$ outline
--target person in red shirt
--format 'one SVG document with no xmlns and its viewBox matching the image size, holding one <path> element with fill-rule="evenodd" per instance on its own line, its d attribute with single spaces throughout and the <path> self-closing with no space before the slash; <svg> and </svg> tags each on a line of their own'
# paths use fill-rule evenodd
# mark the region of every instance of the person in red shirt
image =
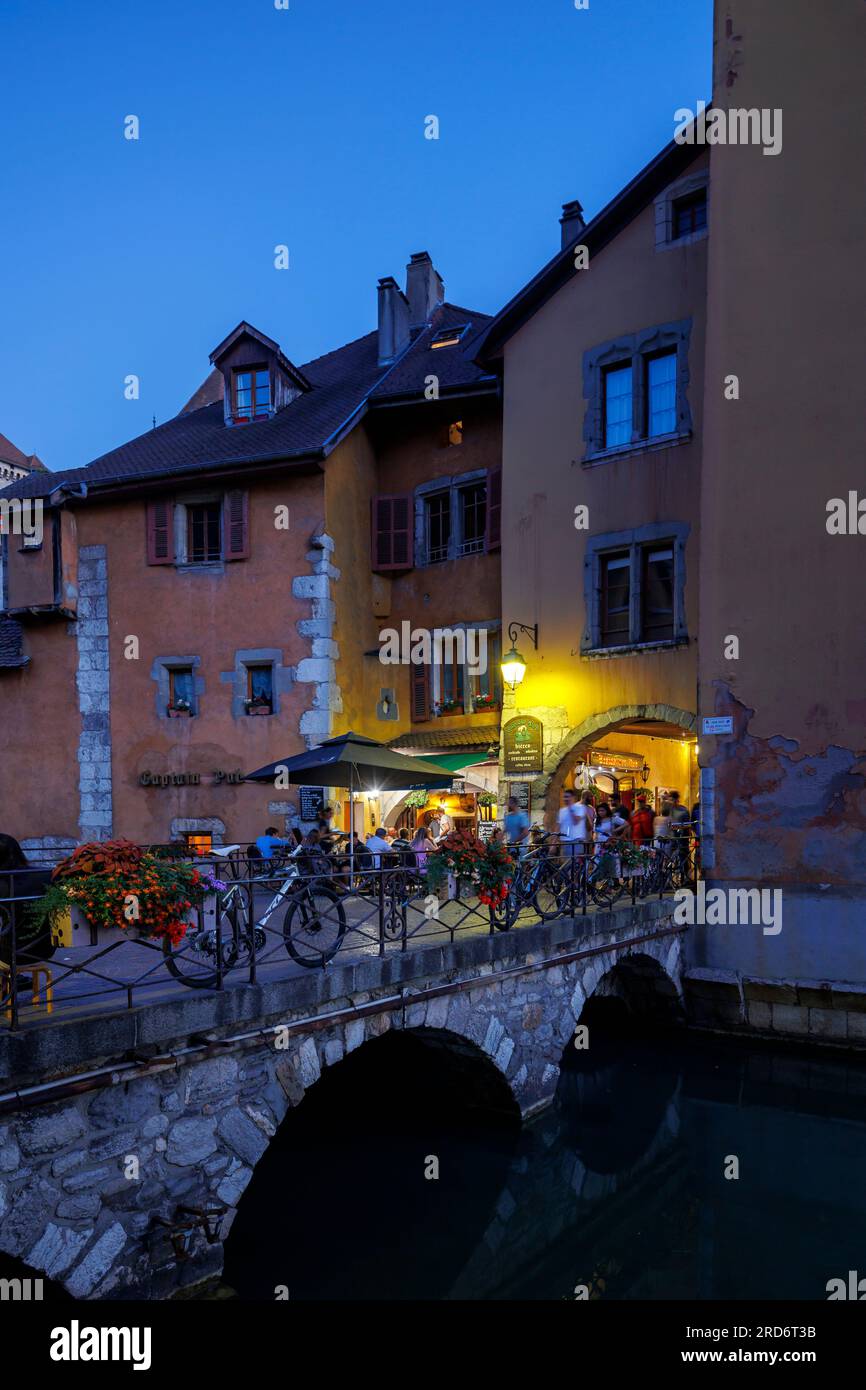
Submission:
<svg viewBox="0 0 866 1390">
<path fill-rule="evenodd" d="M 645 793 L 638 793 L 636 807 L 630 818 L 631 837 L 634 843 L 640 845 L 652 844 L 654 814 L 647 804 Z"/>
</svg>

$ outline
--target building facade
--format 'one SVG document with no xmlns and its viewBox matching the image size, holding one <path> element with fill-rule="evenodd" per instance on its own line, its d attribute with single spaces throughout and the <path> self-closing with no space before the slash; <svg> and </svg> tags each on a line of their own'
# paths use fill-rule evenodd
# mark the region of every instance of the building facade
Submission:
<svg viewBox="0 0 866 1390">
<path fill-rule="evenodd" d="M 499 625 L 499 541 L 495 529 L 500 442 L 497 381 L 474 364 L 464 350 L 487 318 L 446 302 L 442 282 L 426 252 L 410 260 L 405 293 L 390 276 L 379 284 L 377 330 L 299 369 L 274 340 L 243 322 L 211 354 L 212 372 L 177 417 L 82 469 L 27 477 L 12 485 L 10 495 L 44 504 L 42 544 L 21 546 L 3 537 L 0 708 L 7 739 L 3 770 L 4 825 L 34 858 L 54 858 L 81 840 L 122 836 L 148 843 L 187 839 L 202 846 L 253 839 L 268 824 L 305 823 L 299 794 L 243 782 L 245 774 L 351 727 L 389 743 L 439 728 L 439 742 L 469 737 L 486 748 L 498 741 L 498 714 L 474 705 L 491 680 L 490 669 L 472 678 L 444 657 L 432 667 L 382 661 L 387 629 L 481 626 L 495 651 Z M 379 803 L 365 808 L 367 825 L 385 812 Z"/>
</svg>

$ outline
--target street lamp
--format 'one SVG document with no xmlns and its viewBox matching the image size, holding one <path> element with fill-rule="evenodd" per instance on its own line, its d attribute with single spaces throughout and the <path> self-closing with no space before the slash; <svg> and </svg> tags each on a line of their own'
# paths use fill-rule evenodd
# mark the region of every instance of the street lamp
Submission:
<svg viewBox="0 0 866 1390">
<path fill-rule="evenodd" d="M 530 636 L 536 651 L 538 646 L 538 624 L 531 626 L 513 622 L 508 625 L 508 638 L 512 645 L 501 661 L 501 670 L 504 682 L 513 690 L 523 681 L 526 670 L 526 662 L 516 647 L 518 632 L 523 632 Z"/>
</svg>

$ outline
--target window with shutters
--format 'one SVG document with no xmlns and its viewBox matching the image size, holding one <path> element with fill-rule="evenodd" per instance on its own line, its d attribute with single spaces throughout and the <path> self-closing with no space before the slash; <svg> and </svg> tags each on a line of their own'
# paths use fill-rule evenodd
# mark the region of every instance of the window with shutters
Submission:
<svg viewBox="0 0 866 1390">
<path fill-rule="evenodd" d="M 245 559 L 249 556 L 248 493 L 243 489 L 229 489 L 224 493 L 190 494 L 178 499 L 156 501 L 147 504 L 147 560 L 150 565 L 172 564 L 178 567 L 220 567 L 224 562 Z"/>
<path fill-rule="evenodd" d="M 412 500 L 409 494 L 401 495 L 379 495 L 372 499 L 371 551 L 371 564 L 374 571 L 405 570 L 413 566 L 412 522 L 413 518 Z"/>
<path fill-rule="evenodd" d="M 587 402 L 583 431 L 585 446 L 584 463 L 598 462 L 624 454 L 677 444 L 691 439 L 692 421 L 688 396 L 691 319 L 651 327 L 605 343 L 585 352 L 583 360 L 584 396 Z"/>
</svg>

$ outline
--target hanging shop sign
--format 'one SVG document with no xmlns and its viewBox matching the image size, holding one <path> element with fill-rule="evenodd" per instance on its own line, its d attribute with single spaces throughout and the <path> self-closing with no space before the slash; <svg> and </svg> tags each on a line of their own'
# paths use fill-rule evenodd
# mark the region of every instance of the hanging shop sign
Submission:
<svg viewBox="0 0 866 1390">
<path fill-rule="evenodd" d="M 543 726 L 541 721 L 530 716 L 518 716 L 508 721 L 503 727 L 504 770 L 506 778 L 525 778 L 540 775 L 543 770 Z"/>
<path fill-rule="evenodd" d="M 316 786 L 299 786 L 299 819 L 303 822 L 316 821 L 324 806 L 324 788 Z"/>
<path fill-rule="evenodd" d="M 644 765 L 644 759 L 642 755 L 633 753 L 619 752 L 607 748 L 595 747 L 586 751 L 585 760 L 589 765 L 611 768 L 615 770 L 630 771 L 641 771 Z"/>
<path fill-rule="evenodd" d="M 195 772 L 163 772 L 155 773 L 145 769 L 139 775 L 138 782 L 141 787 L 152 787 L 164 789 L 169 787 L 198 786 L 202 784 L 202 774 Z M 209 785 L 231 784 L 236 785 L 245 781 L 241 769 L 230 771 L 219 769 L 211 771 Z"/>
</svg>

